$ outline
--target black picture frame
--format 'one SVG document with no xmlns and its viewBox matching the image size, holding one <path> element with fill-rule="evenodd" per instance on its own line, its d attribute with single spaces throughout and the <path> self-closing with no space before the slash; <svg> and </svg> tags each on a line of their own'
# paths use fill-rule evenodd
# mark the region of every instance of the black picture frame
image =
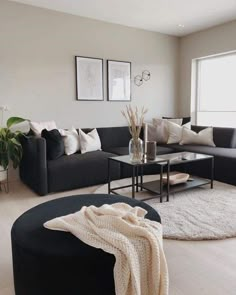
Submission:
<svg viewBox="0 0 236 295">
<path fill-rule="evenodd" d="M 76 88 L 76 100 L 81 101 L 104 101 L 104 62 L 102 58 L 82 56 L 75 56 L 75 66 Z M 90 79 L 87 78 L 90 74 Z M 97 89 L 97 94 L 95 93 Z M 87 61 L 87 66 L 86 64 Z"/>
<path fill-rule="evenodd" d="M 131 62 L 126 61 L 112 60 L 107 60 L 107 93 L 108 101 L 117 102 L 130 102 L 132 97 L 131 88 Z M 116 89 L 116 94 L 114 94 L 115 90 L 113 91 L 114 84 L 114 80 L 116 80 L 112 77 L 118 77 L 118 79 L 120 75 L 120 79 L 123 80 L 123 85 L 124 89 L 123 90 L 119 90 L 118 86 L 116 86 L 117 90 Z M 123 96 L 118 94 L 118 92 L 123 92 L 121 91 L 125 92 Z M 116 69 L 114 68 L 117 67 Z M 126 70 L 127 72 L 124 71 Z M 121 82 L 122 85 L 122 81 Z"/>
</svg>

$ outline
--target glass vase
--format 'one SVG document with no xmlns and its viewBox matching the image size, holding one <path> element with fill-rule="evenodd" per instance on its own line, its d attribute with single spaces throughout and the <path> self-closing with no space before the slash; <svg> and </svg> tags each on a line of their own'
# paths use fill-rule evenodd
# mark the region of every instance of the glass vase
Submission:
<svg viewBox="0 0 236 295">
<path fill-rule="evenodd" d="M 132 138 L 129 143 L 129 149 L 130 161 L 133 163 L 138 163 L 142 162 L 144 153 L 143 148 L 143 141 L 139 138 Z"/>
</svg>

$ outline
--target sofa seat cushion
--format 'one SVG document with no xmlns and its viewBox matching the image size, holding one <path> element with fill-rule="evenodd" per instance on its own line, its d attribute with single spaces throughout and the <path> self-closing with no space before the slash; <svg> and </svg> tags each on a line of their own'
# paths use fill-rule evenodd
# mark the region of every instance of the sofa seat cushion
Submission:
<svg viewBox="0 0 236 295">
<path fill-rule="evenodd" d="M 121 156 L 124 155 L 128 155 L 129 153 L 129 148 L 127 147 L 109 147 L 111 148 L 107 148 L 106 151 L 107 152 L 113 153 L 113 154 Z"/>
<path fill-rule="evenodd" d="M 72 189 L 105 183 L 107 182 L 108 172 L 107 165 L 108 167 L 108 157 L 116 156 L 114 154 L 101 151 L 95 151 L 82 154 L 77 153 L 69 156 L 65 155 L 56 160 L 48 161 L 48 176 L 49 192 L 54 192 L 64 190 Z M 111 166 L 111 176 L 113 180 L 119 178 L 119 165 Z"/>
<path fill-rule="evenodd" d="M 174 144 L 170 146 L 177 151 L 175 152 L 187 151 L 197 153 L 199 153 L 211 155 L 218 157 L 235 158 L 236 160 L 236 149 L 230 148 L 213 147 L 197 145 L 182 145 Z"/>
<path fill-rule="evenodd" d="M 129 153 L 129 148 L 127 147 L 115 147 L 113 148 L 109 148 L 105 151 L 121 156 L 119 155 L 128 155 Z M 167 154 L 168 153 L 172 153 L 176 151 L 172 148 L 167 146 L 168 147 L 164 146 L 159 146 L 158 144 L 157 149 L 157 155 Z"/>
</svg>

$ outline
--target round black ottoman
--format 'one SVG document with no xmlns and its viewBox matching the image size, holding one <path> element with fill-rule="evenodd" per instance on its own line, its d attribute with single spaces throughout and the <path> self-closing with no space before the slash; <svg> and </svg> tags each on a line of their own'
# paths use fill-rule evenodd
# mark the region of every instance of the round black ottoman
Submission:
<svg viewBox="0 0 236 295">
<path fill-rule="evenodd" d="M 143 202 L 121 196 L 108 195 L 102 194 L 95 194 L 91 195 L 83 195 L 66 197 L 47 202 L 30 209 L 18 218 L 13 225 L 11 233 L 15 292 L 16 295 L 101 295 L 111 295 L 115 294 L 113 274 L 113 269 L 115 261 L 115 257 L 99 249 L 94 248 L 84 243 L 70 233 L 48 230 L 43 227 L 43 223 L 51 219 L 56 217 L 73 213 L 81 209 L 82 206 L 110 204 L 120 202 L 124 202 L 132 206 L 139 206 L 149 211 L 145 218 L 160 222 L 160 218 L 157 212 L 151 207 Z"/>
</svg>

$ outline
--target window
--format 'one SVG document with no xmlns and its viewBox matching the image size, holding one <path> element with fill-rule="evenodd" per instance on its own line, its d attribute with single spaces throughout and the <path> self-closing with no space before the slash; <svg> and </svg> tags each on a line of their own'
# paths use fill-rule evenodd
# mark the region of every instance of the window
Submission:
<svg viewBox="0 0 236 295">
<path fill-rule="evenodd" d="M 236 53 L 232 53 L 206 58 L 198 59 L 196 62 L 196 108 L 196 121 L 198 125 L 217 126 L 221 126 L 236 127 Z"/>
</svg>

